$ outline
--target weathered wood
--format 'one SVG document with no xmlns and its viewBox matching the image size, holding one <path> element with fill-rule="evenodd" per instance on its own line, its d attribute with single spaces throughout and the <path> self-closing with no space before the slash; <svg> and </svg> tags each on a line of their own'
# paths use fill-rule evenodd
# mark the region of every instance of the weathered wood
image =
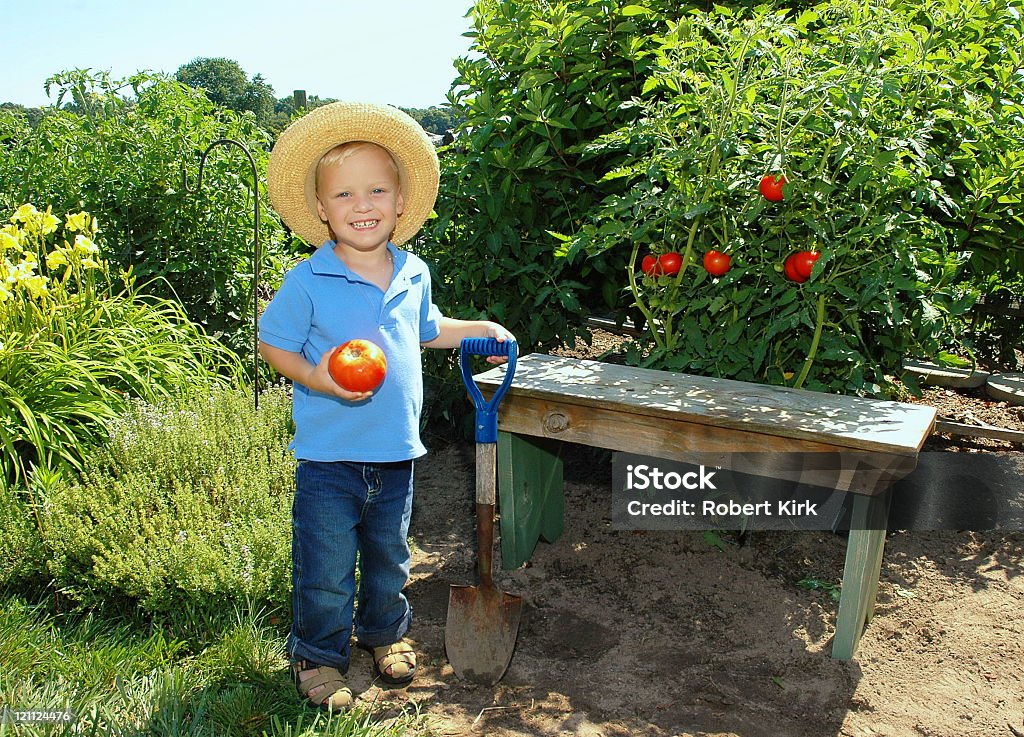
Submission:
<svg viewBox="0 0 1024 737">
<path fill-rule="evenodd" d="M 495 505 L 496 499 L 497 447 L 496 443 L 477 443 L 476 448 L 476 503 L 481 504 Z"/>
<path fill-rule="evenodd" d="M 1013 430 L 988 426 L 979 426 L 938 419 L 935 424 L 933 432 L 937 434 L 948 434 L 967 437 L 978 437 L 1003 440 L 1018 443 L 1024 443 L 1024 431 Z"/>
<path fill-rule="evenodd" d="M 890 482 L 912 471 L 915 463 L 912 456 L 864 451 L 754 432 L 709 426 L 687 421 L 618 412 L 612 409 L 580 406 L 544 399 L 525 397 L 510 392 L 503 401 L 498 423 L 502 431 L 527 436 L 533 436 L 690 463 L 699 455 L 699 462 L 740 472 L 857 493 L 876 493 L 884 479 Z M 830 455 L 815 466 L 805 453 Z M 862 470 L 855 475 L 851 469 L 859 465 Z"/>
<path fill-rule="evenodd" d="M 853 506 L 835 635 L 833 639 L 832 658 L 847 660 L 853 657 L 867 623 L 873 615 L 885 539 L 889 497 L 887 492 L 876 496 L 857 495 L 853 497 Z"/>
<path fill-rule="evenodd" d="M 781 438 L 809 443 L 807 449 L 824 446 L 916 455 L 935 422 L 936 409 L 929 407 L 667 372 L 575 359 L 532 354 L 520 358 L 510 396 L 519 403 L 515 411 L 507 400 L 502 406 L 499 422 L 523 411 L 526 400 L 553 400 L 559 404 L 615 412 L 630 434 L 643 417 L 691 423 L 711 429 L 715 428 L 762 436 L 765 445 Z M 493 390 L 501 381 L 504 369 L 499 367 L 474 377 L 482 389 Z M 586 409 L 581 409 L 575 419 L 585 426 Z M 791 443 L 789 450 L 803 449 Z M 648 428 L 659 424 L 647 421 Z"/>
</svg>

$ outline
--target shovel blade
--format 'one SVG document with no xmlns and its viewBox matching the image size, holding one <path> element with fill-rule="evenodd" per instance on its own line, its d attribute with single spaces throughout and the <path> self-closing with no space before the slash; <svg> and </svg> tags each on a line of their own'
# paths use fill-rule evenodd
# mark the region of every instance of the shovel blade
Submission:
<svg viewBox="0 0 1024 737">
<path fill-rule="evenodd" d="M 457 675 L 469 681 L 490 685 L 497 683 L 505 673 L 511 659 L 521 618 L 522 604 L 521 597 L 505 593 L 494 587 L 451 585 L 445 633 L 445 647 L 448 659 Z"/>
</svg>

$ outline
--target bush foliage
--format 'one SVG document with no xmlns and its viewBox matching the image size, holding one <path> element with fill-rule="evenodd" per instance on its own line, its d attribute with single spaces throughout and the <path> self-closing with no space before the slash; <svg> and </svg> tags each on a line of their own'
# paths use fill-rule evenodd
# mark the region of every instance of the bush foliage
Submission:
<svg viewBox="0 0 1024 737">
<path fill-rule="evenodd" d="M 208 159 L 201 191 L 192 195 L 183 189 L 183 175 L 187 170 L 189 185 L 195 187 L 200 155 L 215 139 L 230 138 L 242 142 L 252 153 L 262 176 L 270 143 L 251 116 L 216 107 L 203 92 L 166 78 L 138 75 L 122 83 L 81 70 L 59 74 L 47 82 L 58 90 L 58 105 L 67 97 L 74 109 L 49 108 L 34 129 L 0 120 L 0 134 L 8 139 L 0 154 L 0 209 L 12 209 L 24 202 L 46 202 L 62 213 L 86 209 L 103 219 L 104 255 L 123 268 L 130 268 L 158 297 L 179 299 L 189 317 L 241 354 L 251 350 L 253 219 L 251 166 L 234 147 L 214 150 Z M 271 284 L 283 270 L 286 246 L 281 224 L 264 205 L 260 243 L 265 250 L 264 277 Z"/>
<path fill-rule="evenodd" d="M 80 479 L 61 482 L 48 492 L 42 522 L 43 539 L 50 556 L 49 569 L 59 589 L 76 601 L 89 606 L 111 600 L 130 601 L 149 614 L 204 611 L 210 613 L 233 603 L 288 606 L 290 586 L 290 521 L 294 460 L 287 447 L 291 437 L 290 395 L 279 385 L 262 393 L 259 409 L 254 409 L 251 394 L 222 388 L 207 396 L 186 395 L 153 403 L 135 402 L 112 429 L 110 442 L 87 462 Z"/>
<path fill-rule="evenodd" d="M 48 209 L 44 212 L 27 203 L 17 209 L 0 235 L 0 483 L 25 482 L 35 467 L 51 473 L 68 467 L 77 469 L 90 448 L 104 440 L 108 424 L 125 409 L 133 397 L 152 399 L 194 387 L 206 387 L 241 375 L 237 357 L 190 322 L 177 302 L 143 295 L 132 274 L 114 274 L 100 254 L 96 220 L 85 212 L 69 215 L 63 223 Z"/>
<path fill-rule="evenodd" d="M 646 90 L 660 95 L 631 102 L 637 122 L 592 143 L 593 150 L 632 150 L 633 161 L 605 176 L 629 183 L 627 194 L 608 197 L 570 246 L 596 252 L 632 246 L 632 261 L 646 252 L 680 251 L 684 268 L 676 277 L 629 277 L 631 295 L 651 324 L 651 350 L 643 361 L 670 369 L 843 392 L 878 391 L 907 354 L 936 356 L 947 333 L 943 317 L 961 314 L 969 301 L 958 299 L 952 287 L 967 256 L 948 223 L 964 214 L 946 185 L 964 176 L 943 126 L 947 117 L 969 113 L 943 80 L 970 64 L 955 54 L 958 26 L 978 19 L 965 8 L 933 4 L 925 11 L 834 2 L 794 15 L 764 7 L 748 13 L 721 8 L 667 25 Z M 800 287 L 783 277 L 781 265 L 787 255 L 806 248 L 822 253 L 811 280 Z M 712 248 L 731 254 L 735 265 L 725 277 L 714 281 L 700 266 L 701 255 Z M 758 194 L 758 180 L 766 173 L 783 173 L 789 179 L 783 202 L 773 204 Z M 997 129 L 1007 126 L 993 100 L 972 113 Z M 929 37 L 918 24 L 924 19 L 938 31 Z M 995 17 L 985 27 L 995 33 Z"/>
<path fill-rule="evenodd" d="M 651 366 L 837 391 L 878 392 L 907 352 L 935 356 L 949 336 L 946 318 L 963 312 L 974 294 L 1018 271 L 1024 234 L 1020 196 L 1024 189 L 1020 2 L 852 3 L 842 0 L 802 5 L 803 10 L 715 6 L 698 9 L 658 1 L 624 4 L 603 0 L 532 4 L 481 0 L 473 6 L 475 57 L 460 61 L 451 100 L 465 112 L 466 125 L 446 157 L 438 217 L 428 235 L 443 283 L 436 293 L 460 316 L 494 315 L 532 349 L 573 339 L 585 313 L 604 308 L 640 308 L 650 330 L 630 356 Z M 675 250 L 688 258 L 678 279 L 635 277 L 638 256 Z M 799 288 L 779 273 L 786 254 L 814 248 L 823 254 L 811 281 Z M 785 202 L 772 207 L 757 194 L 757 182 L 765 172 L 785 172 L 790 181 Z M 734 270 L 716 283 L 699 267 L 699 256 L 713 247 L 734 256 Z"/>
</svg>

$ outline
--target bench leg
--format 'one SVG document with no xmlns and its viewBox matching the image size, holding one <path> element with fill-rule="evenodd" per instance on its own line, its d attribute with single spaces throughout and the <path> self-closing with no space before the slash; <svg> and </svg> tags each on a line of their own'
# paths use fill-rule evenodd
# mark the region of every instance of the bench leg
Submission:
<svg viewBox="0 0 1024 737">
<path fill-rule="evenodd" d="M 562 442 L 499 431 L 498 444 L 498 492 L 500 508 L 501 552 L 503 569 L 513 569 L 530 560 L 539 538 L 551 543 L 558 539 L 563 531 L 564 496 L 563 491 L 563 462 L 561 458 Z"/>
<path fill-rule="evenodd" d="M 885 539 L 890 497 L 889 490 L 873 496 L 854 495 L 852 513 L 835 635 L 833 641 L 832 658 L 849 661 L 855 653 L 865 627 L 873 616 Z"/>
</svg>

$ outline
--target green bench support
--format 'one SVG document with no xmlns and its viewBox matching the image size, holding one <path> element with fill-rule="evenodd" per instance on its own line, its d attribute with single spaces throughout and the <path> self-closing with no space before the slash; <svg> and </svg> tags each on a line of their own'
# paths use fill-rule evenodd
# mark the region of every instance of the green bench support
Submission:
<svg viewBox="0 0 1024 737">
<path fill-rule="evenodd" d="M 563 532 L 564 508 L 562 442 L 499 432 L 498 447 L 498 474 L 502 567 L 506 569 L 517 568 L 530 559 L 539 540 L 551 543 L 556 541 Z"/>
</svg>

